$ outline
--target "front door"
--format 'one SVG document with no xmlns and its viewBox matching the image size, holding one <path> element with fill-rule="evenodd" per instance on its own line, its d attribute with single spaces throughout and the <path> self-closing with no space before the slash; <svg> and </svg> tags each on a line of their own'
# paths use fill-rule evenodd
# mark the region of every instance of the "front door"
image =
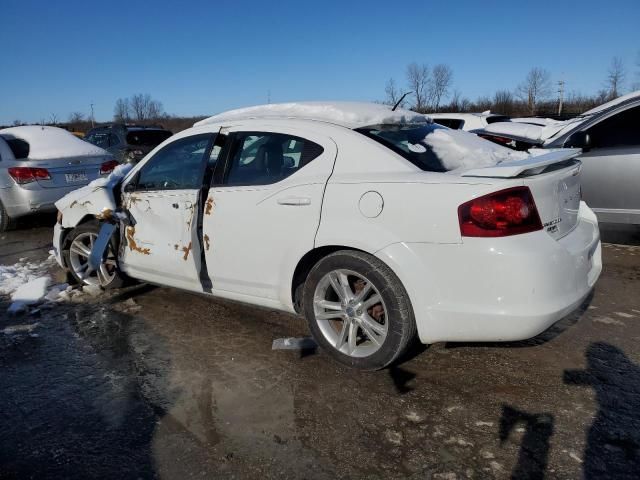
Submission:
<svg viewBox="0 0 640 480">
<path fill-rule="evenodd" d="M 210 190 L 205 205 L 203 224 L 205 256 L 214 294 L 279 307 L 291 307 L 291 276 L 298 261 L 307 252 L 313 249 L 317 229 L 319 225 L 324 189 L 334 165 L 337 149 L 332 139 L 304 130 L 274 128 L 266 131 L 230 131 L 224 174 Z"/>
<path fill-rule="evenodd" d="M 200 279 L 201 257 L 198 230 L 199 201 L 215 133 L 194 135 L 176 140 L 165 146 L 144 163 L 123 189 L 122 206 L 130 213 L 131 225 L 124 228 L 124 249 L 121 259 L 124 271 L 134 277 L 146 281 L 198 291 L 203 291 Z"/>
</svg>

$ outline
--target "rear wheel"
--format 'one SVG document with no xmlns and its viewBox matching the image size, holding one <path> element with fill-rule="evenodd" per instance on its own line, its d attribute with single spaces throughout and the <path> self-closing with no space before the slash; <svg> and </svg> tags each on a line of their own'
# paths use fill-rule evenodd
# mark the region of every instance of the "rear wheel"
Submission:
<svg viewBox="0 0 640 480">
<path fill-rule="evenodd" d="M 95 285 L 107 289 L 119 288 L 125 283 L 125 277 L 118 267 L 116 252 L 117 252 L 116 246 L 113 241 L 109 244 L 106 257 L 97 270 L 87 274 L 89 267 L 88 260 L 95 241 L 98 236 L 100 225 L 96 222 L 88 222 L 77 227 L 70 233 L 66 242 L 67 246 L 63 253 L 67 267 L 72 275 L 78 283 L 88 285 Z"/>
<path fill-rule="evenodd" d="M 1 201 L 0 202 L 0 232 L 3 232 L 9 230 L 13 225 L 13 219 L 11 219 L 7 213 L 5 208 Z"/>
<path fill-rule="evenodd" d="M 353 367 L 370 370 L 380 369 L 390 364 L 402 354 L 415 336 L 416 329 L 413 313 L 407 293 L 397 276 L 380 260 L 363 252 L 345 250 L 333 253 L 319 261 L 310 272 L 304 287 L 304 310 L 311 330 L 318 343 L 330 354 L 340 362 Z"/>
</svg>

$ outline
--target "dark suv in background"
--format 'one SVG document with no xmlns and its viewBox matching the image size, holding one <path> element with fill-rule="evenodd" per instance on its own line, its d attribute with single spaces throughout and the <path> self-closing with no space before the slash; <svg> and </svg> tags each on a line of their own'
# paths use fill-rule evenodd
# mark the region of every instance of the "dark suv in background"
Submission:
<svg viewBox="0 0 640 480">
<path fill-rule="evenodd" d="M 121 163 L 135 163 L 142 159 L 145 155 L 158 145 L 171 136 L 172 132 L 159 126 L 145 126 L 122 124 L 110 124 L 91 129 L 84 138 L 86 141 L 104 149 L 113 154 L 116 159 Z"/>
</svg>

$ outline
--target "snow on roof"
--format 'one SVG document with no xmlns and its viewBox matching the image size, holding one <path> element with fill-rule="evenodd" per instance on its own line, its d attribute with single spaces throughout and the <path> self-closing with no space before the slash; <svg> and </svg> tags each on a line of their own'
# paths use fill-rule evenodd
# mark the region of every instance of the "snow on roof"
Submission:
<svg viewBox="0 0 640 480">
<path fill-rule="evenodd" d="M 6 139 L 21 139 L 29 144 L 29 159 L 34 160 L 44 160 L 83 156 L 100 156 L 109 155 L 106 151 L 85 141 L 78 138 L 69 132 L 61 128 L 45 126 L 21 126 L 2 129 L 0 129 L 0 135 Z"/>
<path fill-rule="evenodd" d="M 629 100 L 640 98 L 640 90 L 638 90 L 619 97 L 594 108 L 583 113 L 583 115 L 588 115 L 595 114 L 622 103 Z"/>
<path fill-rule="evenodd" d="M 431 121 L 429 117 L 409 110 L 399 109 L 392 111 L 390 106 L 381 104 L 358 102 L 297 102 L 293 103 L 270 104 L 232 110 L 218 114 L 198 122 L 193 126 L 200 126 L 229 121 L 256 118 L 291 118 L 315 120 L 336 124 L 350 128 L 355 128 L 372 125 L 403 123 L 427 123 Z"/>
</svg>

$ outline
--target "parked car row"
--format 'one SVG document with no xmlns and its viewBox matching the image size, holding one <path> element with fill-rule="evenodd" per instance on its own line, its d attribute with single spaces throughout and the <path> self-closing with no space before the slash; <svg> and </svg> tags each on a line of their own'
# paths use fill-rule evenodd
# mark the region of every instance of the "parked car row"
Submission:
<svg viewBox="0 0 640 480">
<path fill-rule="evenodd" d="M 34 212 L 55 211 L 54 203 L 66 194 L 102 176 L 108 175 L 118 164 L 109 153 L 76 137 L 71 133 L 59 128 L 43 126 L 19 126 L 0 130 L 0 232 L 6 230 L 15 219 Z"/>
<path fill-rule="evenodd" d="M 171 136 L 172 132 L 161 127 L 157 126 L 148 126 L 121 124 L 111 124 L 97 127 L 90 130 L 85 137 L 85 140 L 95 145 L 104 149 L 114 156 L 121 163 L 134 163 L 140 160 L 155 147 Z"/>
<path fill-rule="evenodd" d="M 516 151 L 467 133 L 434 124 L 427 116 L 378 104 L 308 103 L 266 105 L 226 112 L 207 119 L 163 142 L 134 166 L 121 165 L 108 176 L 71 193 L 56 203 L 59 213 L 53 239 L 56 261 L 80 282 L 115 288 L 132 279 L 305 315 L 315 340 L 338 361 L 363 369 L 383 368 L 400 357 L 416 335 L 424 344 L 441 341 L 507 341 L 534 336 L 576 308 L 590 292 L 602 269 L 597 217 L 580 198 L 581 166 L 576 148 L 530 153 Z"/>
<path fill-rule="evenodd" d="M 640 225 L 640 190 L 638 186 L 640 179 L 640 90 L 604 104 L 568 121 L 543 120 L 526 122 L 493 123 L 476 133 L 484 138 L 501 143 L 520 150 L 538 149 L 581 148 L 582 154 L 578 157 L 583 164 L 582 183 L 582 197 L 593 209 L 601 222 Z"/>
<path fill-rule="evenodd" d="M 126 162 L 137 162 L 156 146 L 171 136 L 171 132 L 160 127 L 114 124 L 94 128 L 81 140 L 75 132 L 69 132 L 60 128 L 47 126 L 24 126 L 0 129 L 0 233 L 11 226 L 14 220 L 31 213 L 55 211 L 54 203 L 69 192 L 101 177 L 108 175 L 118 164 Z"/>
<path fill-rule="evenodd" d="M 491 115 L 487 111 L 482 114 L 457 114 L 440 113 L 431 115 L 435 122 L 454 128 L 470 131 L 486 139 L 515 150 L 528 151 L 534 149 L 581 148 L 582 154 L 578 157 L 583 164 L 582 183 L 582 197 L 593 209 L 601 222 L 640 225 L 640 190 L 637 186 L 640 178 L 640 91 L 636 91 L 606 103 L 572 119 L 564 121 L 541 118 L 511 118 Z"/>
</svg>

